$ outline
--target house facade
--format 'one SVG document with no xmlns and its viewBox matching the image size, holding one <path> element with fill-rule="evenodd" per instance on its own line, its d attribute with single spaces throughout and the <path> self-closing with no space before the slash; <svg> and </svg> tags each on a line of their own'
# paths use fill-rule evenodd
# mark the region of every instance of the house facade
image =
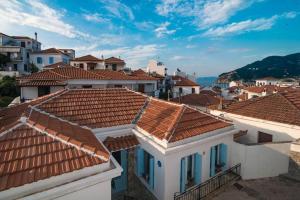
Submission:
<svg viewBox="0 0 300 200">
<path fill-rule="evenodd" d="M 99 70 L 87 71 L 83 69 L 78 68 L 64 65 L 50 65 L 54 68 L 49 67 L 49 69 L 35 73 L 25 76 L 19 78 L 19 85 L 21 92 L 21 100 L 25 101 L 29 100 L 61 90 L 65 88 L 112 88 L 116 87 L 120 88 L 125 87 L 132 89 L 132 90 L 141 92 L 151 96 L 157 95 L 157 79 L 149 76 L 127 75 L 123 72 L 119 72 L 106 70 Z"/>
<path fill-rule="evenodd" d="M 200 85 L 184 77 L 178 76 L 172 76 L 171 78 L 172 96 L 174 98 L 181 96 L 187 95 L 188 94 L 199 94 L 200 92 Z"/>
<path fill-rule="evenodd" d="M 256 84 L 256 86 L 260 86 L 271 85 L 278 85 L 280 82 L 280 80 L 272 77 L 264 77 L 266 78 L 262 78 L 255 80 Z"/>
<path fill-rule="evenodd" d="M 88 55 L 84 56 L 75 58 L 70 61 L 70 65 L 74 67 L 80 68 L 86 70 L 105 69 L 105 66 L 104 59 L 100 59 L 95 57 L 91 55 Z"/>
<path fill-rule="evenodd" d="M 31 53 L 36 52 L 41 50 L 41 43 L 37 41 L 37 33 L 35 39 L 25 36 L 9 36 L 2 33 L 0 33 L 0 54 L 6 55 L 6 56 L 10 58 L 10 60 L 4 68 L 5 71 L 17 71 L 21 74 L 26 74 L 30 72 L 30 57 Z"/>
<path fill-rule="evenodd" d="M 125 68 L 126 64 L 125 61 L 119 58 L 114 57 L 110 57 L 104 60 L 105 62 L 105 68 L 106 70 L 117 71 L 121 71 Z"/>
<path fill-rule="evenodd" d="M 72 55 L 68 53 L 65 53 L 61 50 L 54 48 L 51 48 L 47 49 L 36 52 L 31 53 L 30 58 L 30 63 L 32 63 L 40 69 L 38 70 L 43 70 L 44 67 L 50 65 L 61 62 L 66 63 L 64 64 L 69 64 L 69 62 L 72 57 L 71 57 Z"/>
</svg>

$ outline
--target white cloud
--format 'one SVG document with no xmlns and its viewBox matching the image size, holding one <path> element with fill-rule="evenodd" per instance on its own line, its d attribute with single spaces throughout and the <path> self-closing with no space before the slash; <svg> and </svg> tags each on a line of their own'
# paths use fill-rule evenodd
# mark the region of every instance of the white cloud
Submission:
<svg viewBox="0 0 300 200">
<path fill-rule="evenodd" d="M 172 57 L 171 56 L 171 60 L 177 61 L 181 60 L 188 59 L 188 57 L 178 55 L 176 55 Z"/>
<path fill-rule="evenodd" d="M 214 28 L 211 28 L 202 34 L 202 36 L 210 37 L 214 37 L 216 38 L 220 37 L 236 35 L 248 32 L 257 31 L 262 31 L 267 30 L 272 28 L 278 19 L 283 18 L 291 19 L 292 18 L 296 17 L 296 14 L 289 13 L 285 13 L 281 15 L 275 15 L 269 18 L 261 18 L 253 20 L 247 20 L 239 22 L 235 22 L 227 25 Z"/>
<path fill-rule="evenodd" d="M 161 3 L 156 6 L 157 13 L 164 16 L 168 16 L 174 14 L 185 17 L 194 17 L 194 24 L 201 28 L 208 28 L 214 25 L 221 24 L 227 22 L 229 18 L 236 14 L 237 12 L 246 8 L 253 4 L 255 2 L 260 2 L 263 0 L 202 0 L 191 0 L 187 1 L 179 0 L 161 0 Z"/>
<path fill-rule="evenodd" d="M 117 0 L 99 0 L 104 6 L 104 8 L 112 14 L 112 15 L 121 19 L 127 20 L 128 19 L 133 20 L 135 18 L 133 13 L 131 9 L 126 5 Z"/>
<path fill-rule="evenodd" d="M 106 57 L 113 56 L 117 57 L 119 56 L 124 59 L 125 59 L 128 67 L 138 67 L 145 63 L 148 59 L 152 58 L 157 55 L 159 50 L 161 46 L 154 44 L 150 44 L 146 45 L 139 45 L 132 47 L 122 47 L 114 49 L 106 49 L 93 52 L 94 55 L 103 55 Z"/>
<path fill-rule="evenodd" d="M 136 22 L 135 25 L 138 29 L 145 31 L 147 30 L 151 30 L 156 26 L 157 26 L 156 24 L 150 21 L 144 21 L 142 22 Z"/>
<path fill-rule="evenodd" d="M 198 46 L 194 45 L 186 45 L 186 48 L 189 49 L 196 48 Z"/>
<path fill-rule="evenodd" d="M 153 31 L 155 32 L 157 37 L 160 38 L 165 36 L 168 35 L 174 34 L 177 31 L 175 30 L 169 30 L 168 27 L 170 24 L 169 22 L 166 22 L 161 24 L 160 23 L 159 27 L 158 27 Z"/>
<path fill-rule="evenodd" d="M 91 14 L 83 14 L 83 17 L 88 21 L 100 23 L 107 22 L 111 21 L 110 20 L 101 16 L 99 13 L 95 13 Z"/>
<path fill-rule="evenodd" d="M 56 33 L 70 38 L 81 37 L 90 37 L 89 35 L 82 32 L 78 31 L 71 25 L 63 21 L 62 18 L 64 15 L 64 11 L 61 11 L 51 8 L 45 4 L 44 4 L 39 0 L 28 0 L 24 1 L 14 0 L 6 1 L 0 4 L 0 24 L 8 23 L 12 24 L 16 24 L 26 26 L 37 28 L 47 31 Z"/>
</svg>

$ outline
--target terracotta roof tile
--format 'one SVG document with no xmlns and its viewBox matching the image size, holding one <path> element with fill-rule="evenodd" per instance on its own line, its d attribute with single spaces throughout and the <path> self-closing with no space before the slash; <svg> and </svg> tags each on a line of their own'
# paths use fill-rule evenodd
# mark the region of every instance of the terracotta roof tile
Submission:
<svg viewBox="0 0 300 200">
<path fill-rule="evenodd" d="M 99 62 L 100 60 L 100 62 L 104 60 L 102 59 L 100 59 L 94 56 L 90 55 L 84 55 L 86 56 L 78 57 L 72 60 L 73 61 L 95 61 Z"/>
<path fill-rule="evenodd" d="M 145 103 L 147 97 L 129 90 L 120 88 L 115 88 L 111 89 L 100 89 L 78 90 L 71 90 L 66 93 L 39 106 L 40 109 L 56 116 L 81 125 L 87 126 L 91 128 L 99 128 L 130 124 L 131 124 Z"/>
<path fill-rule="evenodd" d="M 174 104 L 158 100 L 151 99 L 137 124 L 139 128 L 141 128 L 147 132 L 153 135 L 159 139 L 165 139 L 170 142 L 174 142 L 191 137 L 215 130 L 226 127 L 231 126 L 232 124 L 222 121 L 213 117 L 212 116 L 190 108 L 183 105 Z"/>
<path fill-rule="evenodd" d="M 57 63 L 56 63 L 49 65 L 43 67 L 43 69 L 51 69 L 58 68 L 67 67 L 71 67 L 71 66 L 63 62 L 59 62 Z"/>
<path fill-rule="evenodd" d="M 208 90 L 200 90 L 200 94 L 203 94 L 213 96 L 218 96 L 218 93 L 214 92 L 216 91 Z"/>
<path fill-rule="evenodd" d="M 207 107 L 207 106 L 216 105 L 220 104 L 220 99 L 214 96 L 203 94 L 189 94 L 183 96 L 171 99 L 172 102 L 184 103 L 185 104 L 196 106 Z"/>
<path fill-rule="evenodd" d="M 300 91 L 293 91 L 295 92 L 282 93 L 278 93 L 263 97 L 261 97 L 231 104 L 225 111 L 226 112 L 244 116 L 272 121 L 288 124 L 296 125 L 300 126 Z"/>
<path fill-rule="evenodd" d="M 195 83 L 195 82 L 186 78 L 179 76 L 172 76 L 172 80 L 175 80 L 176 81 L 175 86 L 199 86 L 199 84 Z"/>
<path fill-rule="evenodd" d="M 25 86 L 65 86 L 66 84 L 66 83 L 62 81 L 50 80 L 29 80 L 27 81 L 23 81 L 18 83 L 18 86 L 24 87 Z"/>
<path fill-rule="evenodd" d="M 6 133 L 0 137 L 0 191 L 6 190 L 15 187 L 17 187 L 34 182 L 77 170 L 107 162 L 98 157 L 92 156 L 92 155 L 82 151 L 75 147 L 61 142 L 46 134 L 42 133 L 26 124 L 24 124 Z M 79 162 L 75 166 L 74 162 Z M 103 147 L 101 151 L 105 151 Z"/>
<path fill-rule="evenodd" d="M 31 53 L 34 54 L 62 54 L 69 55 L 64 53 L 58 49 L 54 48 L 50 48 L 36 52 Z"/>
<path fill-rule="evenodd" d="M 93 70 L 92 72 L 100 76 L 106 78 L 104 79 L 119 80 L 157 80 L 159 79 L 146 75 L 136 74 L 134 73 L 130 75 L 125 74 L 123 71 L 119 71 L 103 70 Z"/>
<path fill-rule="evenodd" d="M 127 136 L 113 137 L 108 137 L 103 141 L 104 145 L 108 148 L 110 152 L 118 151 L 124 149 L 128 149 L 136 146 L 140 144 L 139 143 L 135 135 L 125 135 Z"/>
<path fill-rule="evenodd" d="M 105 59 L 105 63 L 110 64 L 125 64 L 124 60 L 114 57 L 110 57 L 110 58 Z"/>
</svg>

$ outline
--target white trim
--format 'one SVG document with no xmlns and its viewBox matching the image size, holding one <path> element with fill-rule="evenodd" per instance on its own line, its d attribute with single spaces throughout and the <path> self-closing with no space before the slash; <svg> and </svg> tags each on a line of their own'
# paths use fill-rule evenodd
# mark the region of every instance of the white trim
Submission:
<svg viewBox="0 0 300 200">
<path fill-rule="evenodd" d="M 90 167 L 82 168 L 84 169 L 74 171 L 57 176 L 52 177 L 18 187 L 11 188 L 7 190 L 0 192 L 0 200 L 9 200 L 21 198 L 25 200 L 50 199 L 56 198 L 70 193 L 93 185 L 97 183 L 103 182 L 112 178 L 120 175 L 123 170 L 118 167 L 115 164 L 112 158 L 112 163 L 106 163 Z"/>
<path fill-rule="evenodd" d="M 123 136 L 121 135 L 132 133 L 132 129 L 136 126 L 133 124 L 126 124 L 128 125 L 112 126 L 113 127 L 96 128 L 91 130 L 95 135 L 98 139 L 102 140 L 106 140 L 104 139 L 109 136 L 112 137 Z"/>
</svg>

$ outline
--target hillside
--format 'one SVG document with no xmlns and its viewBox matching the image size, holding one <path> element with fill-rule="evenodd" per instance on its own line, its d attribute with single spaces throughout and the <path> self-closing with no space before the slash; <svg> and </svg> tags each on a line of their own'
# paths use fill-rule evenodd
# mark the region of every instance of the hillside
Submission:
<svg viewBox="0 0 300 200">
<path fill-rule="evenodd" d="M 281 78 L 285 78 L 300 77 L 300 53 L 296 53 L 284 56 L 271 56 L 267 57 L 260 61 L 257 61 L 240 68 L 233 71 L 221 74 L 218 79 L 219 81 L 242 80 L 248 81 L 250 80 L 254 80 L 258 78 L 269 77 Z"/>
</svg>

